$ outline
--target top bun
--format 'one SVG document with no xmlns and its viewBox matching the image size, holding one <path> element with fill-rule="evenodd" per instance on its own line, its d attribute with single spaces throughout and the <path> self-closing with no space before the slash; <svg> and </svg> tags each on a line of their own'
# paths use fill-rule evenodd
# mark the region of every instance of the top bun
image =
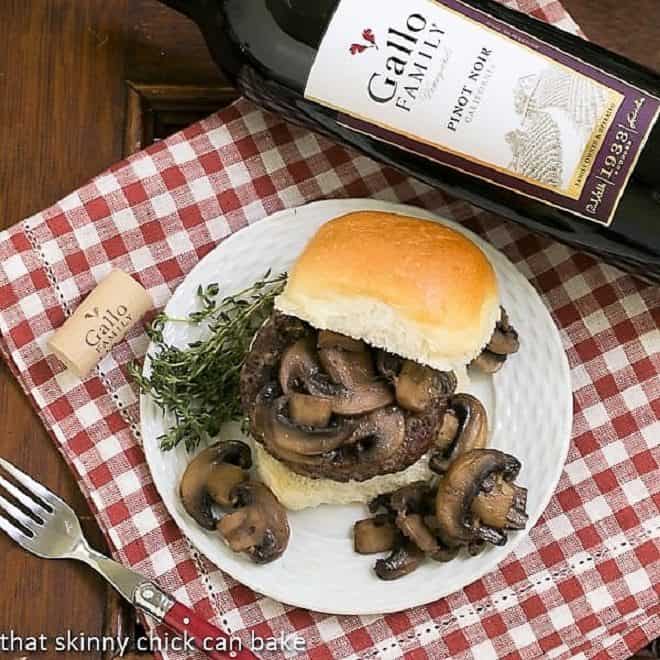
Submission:
<svg viewBox="0 0 660 660">
<path fill-rule="evenodd" d="M 490 338 L 499 315 L 499 294 L 494 270 L 483 252 L 464 235 L 439 223 L 390 213 L 366 211 L 347 214 L 325 223 L 310 241 L 290 271 L 285 289 L 275 302 L 276 308 L 286 314 L 298 317 L 318 329 L 327 329 L 362 340 L 371 345 L 443 371 L 460 370 L 480 353 Z"/>
</svg>

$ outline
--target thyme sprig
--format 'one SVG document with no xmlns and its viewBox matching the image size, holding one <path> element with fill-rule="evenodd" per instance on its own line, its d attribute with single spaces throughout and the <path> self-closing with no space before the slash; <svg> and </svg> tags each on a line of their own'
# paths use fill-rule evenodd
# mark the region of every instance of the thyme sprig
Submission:
<svg viewBox="0 0 660 660">
<path fill-rule="evenodd" d="M 163 413 L 172 415 L 174 423 L 169 430 L 158 438 L 162 450 L 170 450 L 183 442 L 188 452 L 218 434 L 223 423 L 242 419 L 239 390 L 240 371 L 255 332 L 272 312 L 274 299 L 282 290 L 286 279 L 286 274 L 271 277 L 270 270 L 258 282 L 242 291 L 218 301 L 219 285 L 215 283 L 197 289 L 201 308 L 185 318 L 170 317 L 163 313 L 159 314 L 147 329 L 147 333 L 157 349 L 149 355 L 151 370 L 150 376 L 144 376 L 139 364 L 131 364 L 128 369 L 143 393 L 149 394 Z M 208 336 L 182 349 L 166 343 L 163 333 L 166 323 L 208 324 Z"/>
</svg>

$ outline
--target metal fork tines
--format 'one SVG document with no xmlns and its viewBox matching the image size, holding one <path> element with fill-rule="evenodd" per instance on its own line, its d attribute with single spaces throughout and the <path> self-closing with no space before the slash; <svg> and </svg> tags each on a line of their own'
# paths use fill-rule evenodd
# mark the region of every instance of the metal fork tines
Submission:
<svg viewBox="0 0 660 660">
<path fill-rule="evenodd" d="M 153 603 L 142 603 L 142 609 L 158 618 L 174 601 L 144 576 L 129 568 L 122 565 L 90 547 L 83 534 L 78 518 L 72 508 L 58 496 L 7 461 L 0 457 L 0 468 L 18 484 L 20 489 L 0 472 L 0 491 L 4 489 L 20 507 L 12 502 L 0 493 L 0 529 L 26 550 L 42 558 L 51 559 L 74 559 L 84 562 L 101 574 L 106 579 L 130 602 L 137 606 L 142 588 L 153 595 Z"/>
<path fill-rule="evenodd" d="M 179 603 L 154 582 L 130 568 L 124 566 L 90 547 L 84 536 L 78 519 L 73 509 L 55 494 L 7 461 L 0 457 L 0 467 L 4 472 L 0 472 L 0 529 L 26 550 L 42 558 L 53 559 L 75 559 L 90 565 L 111 584 L 133 605 L 159 622 L 163 623 L 179 634 L 187 635 L 197 647 L 214 660 L 254 660 L 255 656 L 249 649 L 241 647 L 239 651 L 231 650 L 227 652 L 207 649 L 207 639 L 223 640 L 229 649 L 233 649 L 233 641 L 229 635 L 198 615 L 195 611 Z M 2 491 L 14 500 L 7 499 Z"/>
<path fill-rule="evenodd" d="M 0 528 L 16 542 L 28 551 L 45 558 L 72 557 L 76 548 L 83 540 L 81 528 L 76 514 L 68 505 L 52 492 L 5 460 L 0 457 L 0 466 L 8 476 L 13 478 L 20 488 L 0 473 L 0 487 L 18 503 L 20 508 L 0 493 Z"/>
</svg>

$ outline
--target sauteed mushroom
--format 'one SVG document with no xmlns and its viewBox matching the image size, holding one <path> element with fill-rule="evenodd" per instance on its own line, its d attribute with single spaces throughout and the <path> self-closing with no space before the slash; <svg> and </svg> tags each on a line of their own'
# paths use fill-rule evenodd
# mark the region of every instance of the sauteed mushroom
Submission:
<svg viewBox="0 0 660 660">
<path fill-rule="evenodd" d="M 239 484 L 232 489 L 231 496 L 235 511 L 224 516 L 218 524 L 218 528 L 231 549 L 236 552 L 246 552 L 254 562 L 261 564 L 267 563 L 281 556 L 287 546 L 290 534 L 286 513 L 271 491 L 262 483 L 250 481 Z"/>
<path fill-rule="evenodd" d="M 496 324 L 495 330 L 489 342 L 486 347 L 489 351 L 498 355 L 508 355 L 519 351 L 519 339 L 517 331 L 510 325 L 508 316 L 504 308 L 501 308 L 501 318 Z"/>
<path fill-rule="evenodd" d="M 517 529 L 524 529 L 527 521 L 527 516 L 525 512 L 527 495 L 527 490 L 505 480 L 501 473 L 484 480 L 482 484 L 481 491 L 474 501 L 472 507 L 472 511 L 482 524 L 496 528 Z"/>
<path fill-rule="evenodd" d="M 379 373 L 390 382 L 394 383 L 402 368 L 404 359 L 398 356 L 388 352 L 382 349 L 378 349 L 376 355 L 376 365 L 378 373 Z"/>
<path fill-rule="evenodd" d="M 450 547 L 470 545 L 483 540 L 498 545 L 506 544 L 506 530 L 523 528 L 527 518 L 525 510 L 525 489 L 513 484 L 521 466 L 516 458 L 494 449 L 475 449 L 460 456 L 453 462 L 439 483 L 436 499 L 436 517 L 438 521 L 438 531 L 444 544 Z M 485 513 L 485 520 L 479 517 Z"/>
<path fill-rule="evenodd" d="M 386 506 L 396 514 L 395 522 L 400 531 L 426 554 L 437 561 L 448 561 L 456 556 L 458 550 L 446 547 L 438 537 L 438 522 L 435 516 L 435 493 L 429 482 L 419 481 L 403 487 L 391 494 Z"/>
<path fill-rule="evenodd" d="M 372 356 L 367 350 L 359 351 L 349 351 L 336 345 L 323 348 L 320 348 L 318 352 L 321 365 L 333 382 L 341 385 L 351 390 L 375 380 L 376 376 Z"/>
<path fill-rule="evenodd" d="M 412 572 L 420 565 L 424 558 L 424 553 L 414 543 L 409 540 L 402 540 L 387 558 L 377 560 L 374 568 L 378 577 L 384 580 L 393 580 L 399 578 Z"/>
<path fill-rule="evenodd" d="M 431 469 L 440 474 L 446 471 L 451 463 L 460 455 L 471 450 L 485 447 L 488 433 L 487 414 L 481 402 L 472 395 L 462 393 L 450 397 L 449 406 L 436 437 L 435 448 L 429 462 Z"/>
<path fill-rule="evenodd" d="M 310 337 L 303 337 L 289 346 L 284 352 L 280 363 L 279 372 L 279 379 L 280 385 L 284 393 L 287 394 L 292 390 L 299 390 L 304 386 L 308 388 L 309 380 L 318 373 L 320 369 L 314 345 L 314 340 Z"/>
<path fill-rule="evenodd" d="M 488 350 L 484 350 L 480 355 L 471 362 L 471 365 L 478 367 L 483 372 L 487 374 L 493 374 L 500 370 L 506 361 L 507 356 L 495 354 Z"/>
<path fill-rule="evenodd" d="M 488 343 L 480 355 L 471 362 L 484 372 L 491 374 L 496 373 L 502 366 L 509 355 L 519 350 L 519 339 L 518 334 L 510 323 L 508 316 L 504 308 L 501 308 L 501 316 Z"/>
<path fill-rule="evenodd" d="M 214 530 L 218 519 L 213 510 L 214 504 L 224 507 L 231 506 L 230 493 L 235 486 L 248 478 L 247 471 L 252 465 L 250 449 L 245 443 L 238 441 L 219 442 L 207 448 L 195 457 L 186 468 L 180 484 L 180 494 L 185 511 L 202 527 L 209 530 Z"/>
<path fill-rule="evenodd" d="M 440 372 L 429 367 L 409 360 L 404 360 L 400 373 L 395 378 L 396 399 L 399 405 L 406 409 L 416 413 L 420 413 L 427 409 L 438 397 L 451 395 L 455 390 L 458 383 L 454 372 Z"/>
<path fill-rule="evenodd" d="M 357 553 L 362 554 L 371 554 L 389 551 L 393 549 L 399 536 L 399 532 L 387 514 L 380 514 L 374 517 L 355 522 L 353 531 L 354 537 L 354 548 Z"/>
<path fill-rule="evenodd" d="M 341 387 L 332 398 L 333 411 L 337 414 L 346 415 L 359 415 L 391 403 L 394 398 L 390 387 L 376 376 L 372 354 L 362 342 L 334 333 L 325 331 L 319 334 L 319 359 L 323 368 L 333 382 Z"/>
<path fill-rule="evenodd" d="M 326 427 L 330 421 L 332 413 L 332 407 L 329 399 L 294 392 L 290 395 L 288 403 L 289 417 L 296 425 L 315 427 Z"/>
<path fill-rule="evenodd" d="M 319 349 L 332 348 L 339 348 L 351 352 L 366 352 L 367 348 L 364 342 L 342 334 L 327 330 L 322 330 L 318 332 L 317 345 Z"/>
<path fill-rule="evenodd" d="M 335 424 L 324 427 L 300 426 L 286 416 L 290 397 L 284 396 L 273 401 L 265 415 L 265 421 L 263 431 L 266 444 L 288 452 L 305 456 L 309 455 L 313 456 L 323 454 L 339 447 L 346 443 L 352 435 L 355 428 L 354 420 L 342 419 Z"/>
<path fill-rule="evenodd" d="M 355 445 L 358 462 L 378 462 L 383 460 L 399 448 L 405 439 L 405 421 L 403 413 L 395 407 L 387 407 L 378 409 L 361 418 L 350 438 L 350 443 Z"/>
<path fill-rule="evenodd" d="M 345 362 L 345 383 L 331 381 L 327 374 L 322 373 L 318 355 L 312 337 L 306 337 L 296 342 L 286 349 L 281 362 L 279 372 L 279 382 L 285 394 L 303 389 L 309 394 L 330 400 L 333 413 L 340 415 L 360 415 L 391 403 L 394 398 L 391 390 L 386 383 L 375 379 L 360 378 L 350 365 L 349 359 Z M 342 349 L 322 349 L 326 351 L 334 351 L 335 360 L 339 362 Z M 366 356 L 371 359 L 368 353 L 355 352 L 350 355 Z M 338 371 L 343 367 L 337 366 Z"/>
<path fill-rule="evenodd" d="M 394 401 L 394 396 L 387 384 L 381 381 L 375 380 L 356 387 L 353 391 L 343 388 L 336 395 L 331 398 L 333 412 L 339 415 L 362 415 L 386 406 Z"/>
</svg>

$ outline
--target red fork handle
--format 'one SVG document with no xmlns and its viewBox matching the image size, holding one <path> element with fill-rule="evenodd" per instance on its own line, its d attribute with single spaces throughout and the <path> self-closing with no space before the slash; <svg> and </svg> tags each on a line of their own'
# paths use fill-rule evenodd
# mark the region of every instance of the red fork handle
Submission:
<svg viewBox="0 0 660 660">
<path fill-rule="evenodd" d="M 222 631 L 202 618 L 189 608 L 175 601 L 173 606 L 169 609 L 163 618 L 163 623 L 176 632 L 182 635 L 187 635 L 192 641 L 195 646 L 213 660 L 255 660 L 256 656 L 251 651 L 244 647 L 237 638 L 232 638 Z"/>
<path fill-rule="evenodd" d="M 135 606 L 179 634 L 190 640 L 193 645 L 213 660 L 257 660 L 256 656 L 236 638 L 232 638 L 224 632 L 201 617 L 191 609 L 176 601 L 168 594 L 151 582 L 147 581 L 139 585 L 135 591 L 132 599 Z"/>
</svg>

